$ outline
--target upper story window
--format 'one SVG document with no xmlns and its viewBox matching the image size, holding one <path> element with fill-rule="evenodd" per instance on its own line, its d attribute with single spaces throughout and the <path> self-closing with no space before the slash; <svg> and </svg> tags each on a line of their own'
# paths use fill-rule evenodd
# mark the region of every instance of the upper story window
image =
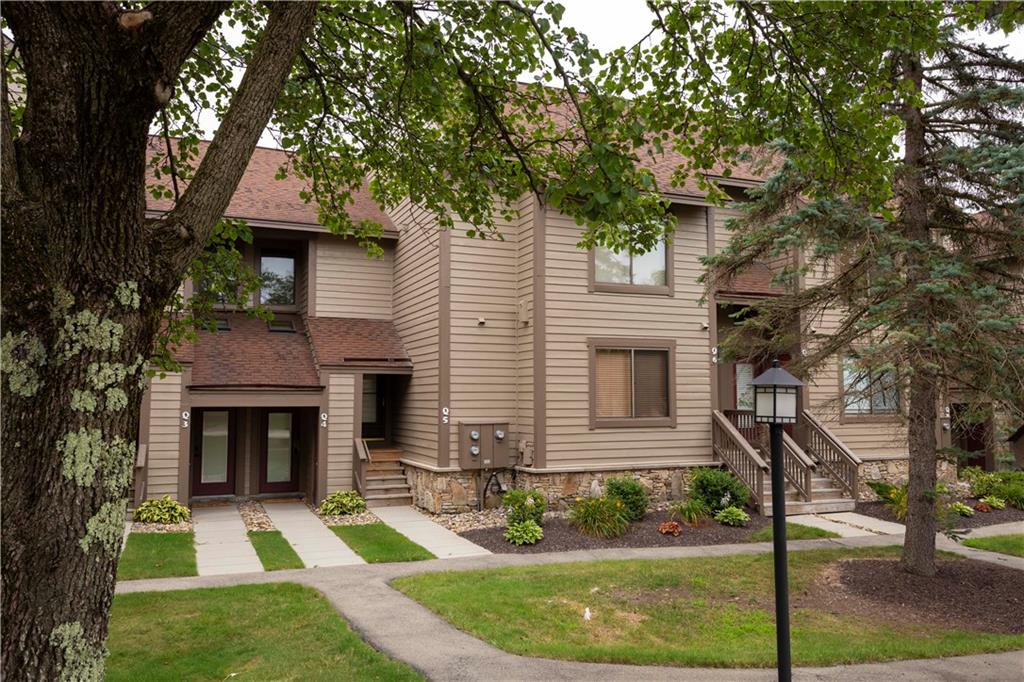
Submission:
<svg viewBox="0 0 1024 682">
<path fill-rule="evenodd" d="M 617 339 L 590 339 L 588 343 L 590 350 L 590 371 L 591 377 L 590 404 L 591 428 L 618 427 L 675 426 L 674 344 L 671 340 Z"/>
<path fill-rule="evenodd" d="M 260 296 L 260 302 L 265 305 L 292 306 L 296 304 L 295 277 L 295 269 L 296 261 L 294 252 L 289 251 L 264 249 L 260 251 L 259 270 L 261 283 Z"/>
<path fill-rule="evenodd" d="M 892 371 L 876 372 L 859 368 L 851 357 L 847 357 L 844 361 L 842 369 L 843 415 L 847 417 L 873 416 L 877 415 L 886 416 L 896 415 L 900 408 L 900 394 L 895 375 Z"/>
<path fill-rule="evenodd" d="M 616 251 L 598 246 L 591 251 L 590 260 L 590 290 L 621 293 L 643 293 L 671 295 L 672 279 L 672 259 L 668 257 L 670 251 L 662 241 L 647 253 L 635 254 L 627 250 Z"/>
</svg>

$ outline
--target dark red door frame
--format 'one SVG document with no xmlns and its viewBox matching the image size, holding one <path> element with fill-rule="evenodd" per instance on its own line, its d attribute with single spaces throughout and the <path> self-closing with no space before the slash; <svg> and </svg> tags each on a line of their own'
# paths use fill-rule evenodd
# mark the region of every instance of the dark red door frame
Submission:
<svg viewBox="0 0 1024 682">
<path fill-rule="evenodd" d="M 268 408 L 261 411 L 260 456 L 260 470 L 259 489 L 260 493 L 272 493 L 295 492 L 299 491 L 299 464 L 297 431 L 299 419 L 299 411 L 295 409 L 283 408 L 279 409 Z M 291 475 L 289 481 L 267 482 L 269 431 L 269 417 L 270 413 L 291 413 Z"/>
<path fill-rule="evenodd" d="M 225 495 L 235 494 L 236 448 L 236 415 L 234 409 L 215 409 L 206 410 L 197 407 L 193 412 L 192 453 L 192 496 Z M 204 425 L 204 419 L 206 411 L 215 412 L 228 412 L 228 427 L 227 480 L 222 483 L 202 483 L 202 437 Z"/>
</svg>

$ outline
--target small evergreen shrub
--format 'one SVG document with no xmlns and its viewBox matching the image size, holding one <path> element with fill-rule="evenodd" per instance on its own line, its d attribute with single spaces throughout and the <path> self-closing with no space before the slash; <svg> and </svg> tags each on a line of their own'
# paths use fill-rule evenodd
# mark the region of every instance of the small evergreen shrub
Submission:
<svg viewBox="0 0 1024 682">
<path fill-rule="evenodd" d="M 992 488 L 992 494 L 1001 499 L 1011 506 L 1024 510 L 1024 480 L 1020 481 L 1009 479 L 1008 480 L 999 482 Z M 1018 472 L 1000 472 L 1003 473 L 1020 473 Z"/>
<path fill-rule="evenodd" d="M 725 469 L 705 468 L 698 468 L 691 475 L 689 486 L 689 496 L 703 501 L 713 513 L 732 506 L 741 507 L 745 505 L 749 499 L 749 492 L 745 485 L 735 476 Z"/>
<path fill-rule="evenodd" d="M 983 503 L 987 505 L 992 509 L 1001 510 L 1006 508 L 1006 501 L 994 495 L 988 495 L 980 499 L 978 503 Z"/>
<path fill-rule="evenodd" d="M 950 509 L 958 515 L 962 517 L 968 517 L 973 516 L 975 512 L 973 508 L 962 502 L 957 501 L 950 504 Z"/>
<path fill-rule="evenodd" d="M 629 524 L 626 507 L 619 498 L 601 496 L 595 497 L 577 498 L 576 502 L 569 510 L 569 521 L 583 534 L 601 538 L 613 538 L 618 537 L 625 533 Z"/>
<path fill-rule="evenodd" d="M 543 516 L 547 508 L 547 503 L 546 499 L 541 491 L 516 489 L 510 491 L 503 496 L 502 503 L 506 510 L 506 522 L 510 526 L 522 523 L 529 520 L 539 526 L 543 526 Z"/>
<path fill-rule="evenodd" d="M 885 481 L 865 481 L 865 483 L 878 497 L 883 502 L 888 501 L 897 487 Z"/>
<path fill-rule="evenodd" d="M 649 499 L 647 494 L 640 482 L 631 478 L 611 478 L 606 483 L 606 496 L 620 499 L 625 506 L 630 521 L 638 521 L 642 520 L 647 510 Z"/>
<path fill-rule="evenodd" d="M 671 509 L 672 517 L 679 516 L 685 525 L 693 527 L 705 523 L 711 516 L 711 510 L 703 500 L 692 498 L 685 502 L 674 505 Z"/>
<path fill-rule="evenodd" d="M 736 527 L 745 526 L 750 519 L 749 514 L 739 507 L 733 506 L 721 509 L 715 516 L 716 521 L 724 525 Z"/>
<path fill-rule="evenodd" d="M 143 501 L 134 511 L 133 516 L 134 521 L 145 523 L 168 524 L 175 524 L 187 521 L 191 517 L 189 508 L 181 504 L 168 495 L 158 499 Z"/>
<path fill-rule="evenodd" d="M 526 545 L 532 545 L 543 539 L 543 530 L 534 520 L 527 520 L 521 522 L 509 525 L 506 530 L 504 537 L 509 543 L 519 546 Z"/>
<path fill-rule="evenodd" d="M 324 516 L 340 516 L 353 515 L 365 511 L 366 507 L 364 499 L 355 491 L 336 491 L 325 498 L 318 509 L 319 513 Z"/>
</svg>

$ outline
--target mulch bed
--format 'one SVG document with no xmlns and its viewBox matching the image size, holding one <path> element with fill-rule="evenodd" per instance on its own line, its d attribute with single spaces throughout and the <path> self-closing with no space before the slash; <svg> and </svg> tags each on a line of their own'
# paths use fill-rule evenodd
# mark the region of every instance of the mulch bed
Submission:
<svg viewBox="0 0 1024 682">
<path fill-rule="evenodd" d="M 811 606 L 837 613 L 847 613 L 884 621 L 915 622 L 925 624 L 939 623 L 947 627 L 997 633 L 1024 634 L 1024 571 L 966 559 L 939 559 L 937 575 L 930 577 L 915 576 L 903 571 L 898 560 L 878 559 L 848 559 L 829 566 L 808 594 L 796 596 L 797 605 L 805 601 Z"/>
<path fill-rule="evenodd" d="M 1004 510 L 996 510 L 986 513 L 976 511 L 972 517 L 961 517 L 956 524 L 956 528 L 968 529 L 1012 522 L 1024 521 L 1024 511 L 1015 508 L 1008 505 Z M 855 512 L 890 522 L 901 523 L 882 502 L 857 502 Z M 963 501 L 972 507 L 977 503 L 977 499 L 969 499 Z"/>
<path fill-rule="evenodd" d="M 631 523 L 625 535 L 612 539 L 603 539 L 582 535 L 568 520 L 561 518 L 548 518 L 543 526 L 544 538 L 534 545 L 513 546 L 504 539 L 505 527 L 479 529 L 462 532 L 461 536 L 495 553 L 525 554 L 593 549 L 645 547 L 694 546 L 748 542 L 751 534 L 771 523 L 770 519 L 749 511 L 751 519 L 745 527 L 728 527 L 712 521 L 703 526 L 692 528 L 684 526 L 681 536 L 663 535 L 657 529 L 659 523 L 669 520 L 669 513 L 664 511 L 649 512 L 642 521 Z"/>
</svg>

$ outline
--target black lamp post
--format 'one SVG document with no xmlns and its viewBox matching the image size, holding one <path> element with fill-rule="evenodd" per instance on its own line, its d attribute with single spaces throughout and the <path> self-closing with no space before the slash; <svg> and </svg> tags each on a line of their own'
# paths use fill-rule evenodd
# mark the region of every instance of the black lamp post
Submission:
<svg viewBox="0 0 1024 682">
<path fill-rule="evenodd" d="M 785 508 L 785 488 L 783 458 L 783 425 L 796 423 L 799 411 L 799 388 L 804 384 L 781 367 L 779 361 L 775 360 L 771 368 L 752 380 L 755 394 L 755 423 L 768 423 L 770 432 L 770 453 L 773 525 L 773 546 L 777 639 L 778 679 L 782 682 L 788 682 L 792 679 L 789 616 L 788 577 Z"/>
</svg>

